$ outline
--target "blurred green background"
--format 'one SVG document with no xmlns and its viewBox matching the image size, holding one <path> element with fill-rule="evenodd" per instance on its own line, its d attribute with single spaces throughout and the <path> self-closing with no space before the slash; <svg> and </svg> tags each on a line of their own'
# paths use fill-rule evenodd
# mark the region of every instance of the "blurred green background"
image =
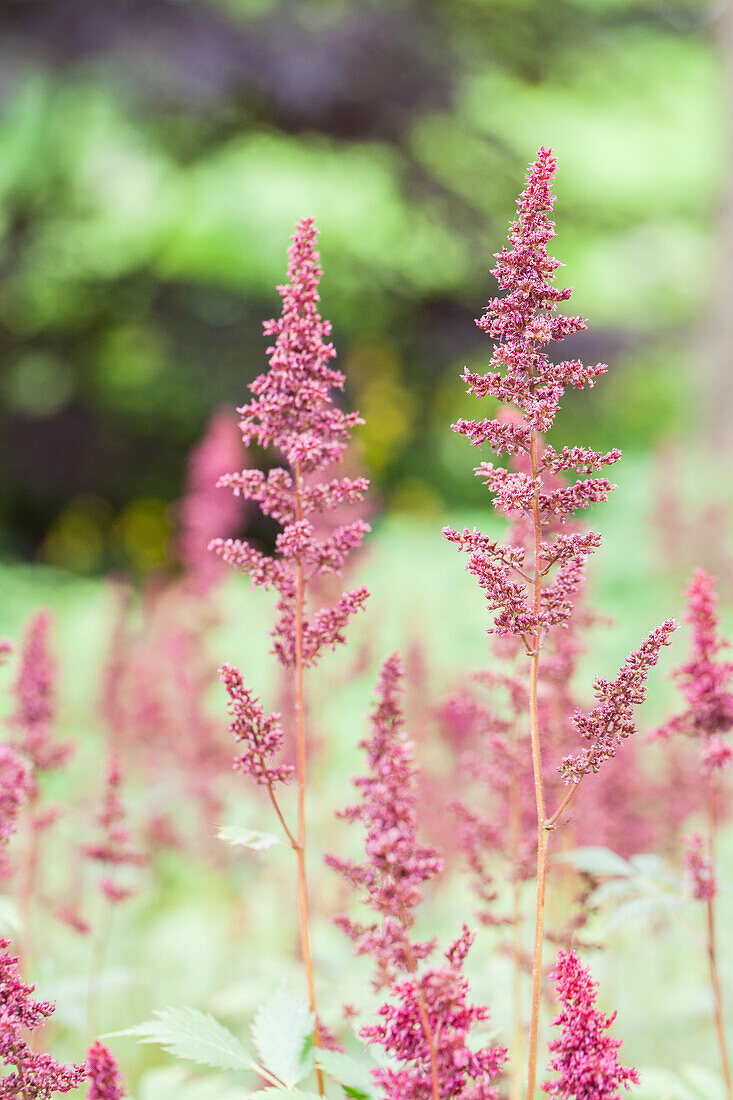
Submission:
<svg viewBox="0 0 733 1100">
<path fill-rule="evenodd" d="M 616 617 L 614 631 L 601 624 L 581 672 L 584 698 L 595 674 L 608 675 L 657 621 L 682 611 L 681 587 L 693 562 L 716 572 L 724 598 L 733 592 L 726 448 L 733 416 L 733 251 L 730 120 L 733 79 L 733 8 L 720 0 L 0 0 L 0 553 L 0 629 L 18 640 L 23 618 L 45 603 L 57 613 L 63 731 L 80 742 L 72 773 L 58 788 L 73 800 L 99 788 L 105 714 L 97 696 L 114 615 L 104 574 L 174 567 L 176 506 L 184 491 L 187 457 L 215 410 L 245 402 L 248 383 L 266 367 L 260 321 L 277 313 L 288 238 L 298 217 L 312 215 L 322 230 L 323 302 L 348 381 L 346 400 L 367 418 L 356 436 L 385 513 L 358 571 L 374 595 L 347 651 L 318 669 L 314 694 L 325 751 L 315 776 L 313 872 L 320 897 L 313 938 L 328 1012 L 336 1015 L 367 973 L 329 923 L 342 901 L 319 855 L 343 843 L 332 818 L 356 769 L 377 661 L 396 644 L 422 658 L 431 704 L 487 658 L 485 606 L 454 551 L 439 539 L 442 523 L 474 523 L 501 533 L 472 467 L 478 457 L 449 425 L 476 408 L 458 377 L 464 364 L 485 365 L 491 348 L 473 323 L 495 286 L 489 274 L 528 164 L 540 144 L 551 145 L 559 157 L 556 252 L 590 328 L 564 343 L 562 356 L 609 361 L 611 370 L 592 392 L 567 395 L 552 442 L 624 447 L 617 492 L 597 520 L 608 541 L 592 567 L 594 605 Z M 108 1030 L 136 1022 L 164 1003 L 206 1006 L 239 1027 L 283 970 L 283 946 L 295 943 L 286 861 L 231 857 L 224 873 L 171 851 L 159 860 L 111 943 L 101 1019 Z M 609 932 L 611 951 L 593 958 L 631 1059 L 666 1072 L 689 1063 L 716 1065 L 703 960 L 693 937 L 648 922 Z M 266 651 L 272 603 L 232 575 L 209 637 L 211 710 L 222 733 L 227 722 L 213 667 L 224 659 L 238 662 L 269 707 L 277 700 L 277 677 Z M 78 1057 L 89 946 L 50 921 L 37 964 L 45 995 L 57 997 L 62 1042 Z M 509 1018 L 507 960 L 487 937 L 477 944 L 472 976 L 502 1029 Z M 179 1077 L 140 1078 L 145 1067 L 170 1061 L 125 1039 L 119 1048 L 139 1100 L 182 1095 Z M 472 907 L 454 878 L 431 896 L 425 923 L 448 938 Z M 716 1086 L 668 1088 L 648 1072 L 644 1100 L 712 1100 Z M 237 779 L 228 789 L 233 810 L 247 825 L 270 827 L 265 811 Z M 672 688 L 657 674 L 641 726 L 646 732 L 674 707 Z M 421 684 L 409 718 L 422 765 L 432 750 Z M 160 795 L 140 784 L 129 792 L 134 816 Z M 681 662 L 689 639 L 682 634 L 661 672 Z M 370 657 L 358 678 L 349 663 L 361 645 Z M 732 894 L 721 891 L 721 924 L 731 921 Z M 733 989 L 733 953 L 723 961 L 726 990 Z M 7 713 L 12 673 L 6 669 L 0 709 Z M 721 855 L 730 868 L 733 838 L 727 830 Z"/>
<path fill-rule="evenodd" d="M 430 512 L 483 500 L 462 444 L 448 427 L 468 406 L 458 374 L 465 362 L 485 363 L 490 347 L 472 323 L 492 289 L 491 255 L 501 246 L 527 164 L 540 144 L 550 144 L 559 156 L 557 253 L 590 329 L 563 347 L 569 354 L 612 362 L 613 371 L 591 395 L 570 396 L 558 432 L 569 440 L 646 451 L 664 440 L 726 431 L 731 407 L 721 375 L 726 321 L 724 219 L 730 172 L 728 109 L 728 6 L 715 0 L 298 0 L 4 0 L 0 5 L 0 234 L 1 423 L 0 544 L 10 558 L 41 559 L 88 574 L 166 558 L 173 500 L 180 496 L 186 455 L 214 408 L 245 401 L 247 384 L 265 365 L 261 320 L 279 310 L 274 286 L 283 276 L 286 243 L 296 218 L 310 213 L 322 229 L 323 301 L 349 382 L 348 402 L 364 412 L 363 457 L 388 507 Z"/>
</svg>

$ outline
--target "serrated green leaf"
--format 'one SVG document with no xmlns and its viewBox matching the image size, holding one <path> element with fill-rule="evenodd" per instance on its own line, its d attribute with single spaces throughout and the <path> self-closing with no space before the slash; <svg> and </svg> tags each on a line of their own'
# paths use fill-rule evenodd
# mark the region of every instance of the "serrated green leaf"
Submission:
<svg viewBox="0 0 733 1100">
<path fill-rule="evenodd" d="M 283 843 L 281 839 L 273 834 L 248 829 L 237 826 L 227 825 L 218 828 L 216 836 L 232 846 L 237 845 L 244 846 L 256 850 L 264 850 Z"/>
<path fill-rule="evenodd" d="M 370 1100 L 373 1095 L 374 1082 L 368 1067 L 364 1066 L 352 1057 L 337 1051 L 318 1049 L 315 1053 L 316 1063 L 324 1070 L 326 1074 L 340 1084 L 348 1096 L 358 1100 Z"/>
<path fill-rule="evenodd" d="M 557 861 L 569 863 L 579 871 L 600 876 L 627 877 L 633 875 L 633 869 L 628 862 L 608 848 L 590 846 L 578 848 L 555 857 Z"/>
<path fill-rule="evenodd" d="M 125 1030 L 113 1033 L 120 1036 L 134 1036 L 142 1043 L 156 1043 L 169 1053 L 177 1057 L 214 1068 L 238 1071 L 252 1070 L 276 1084 L 278 1080 L 269 1072 L 258 1065 L 235 1035 L 213 1017 L 190 1007 L 168 1008 L 154 1012 L 152 1019 Z"/>
<path fill-rule="evenodd" d="M 290 1089 L 310 1071 L 312 1060 L 306 1057 L 307 1042 L 313 1031 L 314 1019 L 307 1005 L 290 991 L 284 984 L 274 991 L 257 1012 L 251 1028 L 252 1037 L 260 1057 L 266 1066 Z"/>
</svg>

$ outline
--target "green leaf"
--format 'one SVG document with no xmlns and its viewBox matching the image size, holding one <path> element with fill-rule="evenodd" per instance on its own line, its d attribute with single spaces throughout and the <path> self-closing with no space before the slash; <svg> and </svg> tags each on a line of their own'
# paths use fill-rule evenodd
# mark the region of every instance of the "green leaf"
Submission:
<svg viewBox="0 0 733 1100">
<path fill-rule="evenodd" d="M 238 826 L 226 825 L 218 827 L 217 836 L 232 846 L 237 845 L 245 846 L 255 850 L 265 850 L 276 845 L 280 845 L 284 842 L 273 834 L 246 829 Z"/>
<path fill-rule="evenodd" d="M 111 1034 L 121 1036 L 136 1036 L 141 1043 L 155 1043 L 174 1056 L 214 1068 L 239 1071 L 250 1070 L 263 1074 L 261 1069 L 235 1035 L 213 1017 L 190 1007 L 168 1008 L 154 1012 L 152 1019 L 125 1030 Z M 264 1074 L 270 1080 L 271 1074 Z"/>
<path fill-rule="evenodd" d="M 22 923 L 17 905 L 14 900 L 6 896 L 0 897 L 0 929 L 5 932 L 10 932 L 13 936 L 22 930 Z"/>
<path fill-rule="evenodd" d="M 318 1049 L 315 1053 L 317 1064 L 332 1078 L 342 1086 L 347 1095 L 357 1100 L 372 1100 L 374 1083 L 369 1069 L 350 1056 L 337 1051 Z"/>
<path fill-rule="evenodd" d="M 680 904 L 681 900 L 675 896 L 664 894 L 662 892 L 633 897 L 620 903 L 610 916 L 605 926 L 605 931 L 607 932 L 621 925 L 662 915 L 669 915 L 672 910 Z"/>
<path fill-rule="evenodd" d="M 260 1090 L 248 1096 L 246 1100 L 276 1100 L 281 1097 L 289 1097 L 293 1100 L 323 1100 L 316 1093 L 308 1092 L 293 1088 L 282 1088 L 273 1087 Z"/>
<path fill-rule="evenodd" d="M 280 985 L 265 1002 L 256 1014 L 251 1030 L 253 1040 L 262 1061 L 283 1083 L 287 1088 L 291 1088 L 310 1071 L 312 1060 L 305 1057 L 308 1040 L 314 1030 L 314 1018 L 307 1005 L 293 994 L 285 985 Z"/>
<path fill-rule="evenodd" d="M 627 877 L 633 874 L 633 868 L 623 859 L 610 849 L 603 847 L 591 847 L 578 848 L 560 855 L 556 856 L 556 860 L 569 863 L 578 870 L 586 873 L 601 876 Z"/>
</svg>

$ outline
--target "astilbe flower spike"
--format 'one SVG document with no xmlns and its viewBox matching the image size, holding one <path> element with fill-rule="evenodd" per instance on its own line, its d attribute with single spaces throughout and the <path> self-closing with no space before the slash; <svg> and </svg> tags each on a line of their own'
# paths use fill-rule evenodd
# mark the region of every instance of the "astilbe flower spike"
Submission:
<svg viewBox="0 0 733 1100">
<path fill-rule="evenodd" d="M 359 863 L 326 856 L 326 862 L 345 877 L 359 891 L 363 901 L 378 914 L 380 920 L 368 925 L 355 923 L 346 917 L 339 918 L 339 924 L 355 942 L 357 954 L 370 954 L 376 962 L 375 989 L 390 985 L 398 973 L 407 969 L 408 952 L 413 961 L 425 958 L 433 950 L 434 942 L 416 943 L 410 941 L 410 930 L 414 924 L 416 907 L 423 899 L 422 885 L 443 870 L 443 859 L 434 847 L 419 843 L 417 837 L 416 790 L 417 780 L 411 744 L 405 739 L 400 701 L 403 668 L 399 654 L 392 654 L 382 665 L 378 689 L 378 702 L 372 716 L 372 737 L 359 743 L 367 755 L 369 773 L 354 780 L 354 784 L 361 792 L 361 801 L 338 813 L 348 821 L 360 821 L 365 831 L 365 859 Z"/>
<path fill-rule="evenodd" d="M 219 477 L 234 466 L 242 462 L 243 450 L 235 416 L 228 410 L 219 410 L 212 415 L 201 439 L 190 452 L 188 459 L 185 494 L 178 507 L 178 525 L 179 529 L 178 550 L 192 592 L 199 597 L 206 596 L 222 576 L 222 563 L 207 551 L 209 540 L 219 534 L 226 537 L 236 534 L 242 523 L 245 511 L 240 500 L 217 491 L 216 484 Z"/>
<path fill-rule="evenodd" d="M 589 970 L 583 967 L 575 953 L 560 950 L 550 976 L 555 980 L 562 1008 L 552 1024 L 561 1028 L 561 1035 L 550 1042 L 551 1068 L 560 1076 L 542 1086 L 549 1096 L 562 1100 L 620 1100 L 622 1087 L 627 1091 L 632 1084 L 639 1084 L 637 1069 L 623 1067 L 618 1060 L 617 1053 L 622 1044 L 607 1033 L 617 1015 L 607 1016 L 596 1007 L 598 985 L 592 978 Z"/>
<path fill-rule="evenodd" d="M 273 557 L 240 540 L 214 539 L 209 547 L 228 562 L 249 573 L 252 585 L 277 590 L 277 619 L 272 633 L 274 653 L 292 678 L 298 796 L 297 829 L 289 828 L 273 787 L 289 778 L 286 766 L 273 762 L 283 743 L 279 714 L 266 714 L 254 696 L 246 690 L 238 670 L 227 664 L 221 674 L 229 695 L 235 737 L 246 747 L 234 765 L 264 784 L 296 857 L 301 947 L 311 1009 L 316 1019 L 314 1044 L 322 1045 L 310 948 L 305 850 L 306 739 L 304 674 L 326 651 L 344 643 L 347 623 L 364 605 L 369 593 L 364 586 L 348 590 L 325 607 L 312 606 L 318 576 L 340 575 L 349 555 L 357 549 L 370 527 L 361 516 L 335 526 L 315 523 L 318 515 L 360 502 L 369 486 L 365 477 L 318 479 L 332 464 L 342 459 L 354 427 L 363 422 L 357 412 L 343 412 L 333 401 L 333 391 L 344 390 L 345 376 L 330 364 L 337 353 L 330 339 L 331 325 L 319 315 L 320 256 L 315 247 L 317 232 L 311 218 L 298 222 L 288 253 L 288 282 L 278 288 L 282 303 L 281 317 L 265 322 L 264 333 L 274 339 L 268 350 L 269 370 L 250 383 L 251 401 L 240 409 L 243 443 L 273 449 L 282 463 L 268 470 L 247 469 L 220 477 L 218 484 L 253 502 L 280 526 Z M 322 1074 L 318 1071 L 319 1093 L 325 1092 Z"/>
<path fill-rule="evenodd" d="M 0 747 L 0 878 L 7 878 L 12 872 L 11 865 L 4 849 L 17 827 L 18 814 L 29 797 L 32 787 L 30 767 L 13 746 L 3 743 Z"/>
<path fill-rule="evenodd" d="M 488 1019 L 487 1008 L 470 1004 L 463 965 L 474 936 L 466 929 L 445 954 L 445 964 L 421 968 L 420 963 L 434 951 L 435 941 L 414 941 L 411 934 L 416 908 L 423 896 L 422 885 L 441 870 L 444 862 L 435 848 L 421 844 L 417 837 L 416 797 L 417 776 L 410 743 L 405 739 L 400 702 L 402 663 L 397 653 L 383 662 L 370 738 L 362 742 L 369 766 L 368 774 L 353 781 L 362 794 L 360 802 L 339 814 L 348 820 L 361 822 L 365 831 L 365 859 L 358 863 L 327 857 L 327 862 L 357 889 L 363 902 L 381 918 L 372 924 L 358 924 L 343 916 L 338 922 L 355 941 L 357 953 L 373 955 L 376 966 L 375 988 L 390 986 L 389 1000 L 379 1009 L 380 1023 L 364 1026 L 359 1033 L 370 1044 L 381 1046 L 400 1066 L 372 1071 L 384 1100 L 438 1100 L 458 1097 L 467 1100 L 496 1100 L 498 1094 L 491 1082 L 501 1073 L 507 1050 L 500 1045 L 475 1049 L 469 1040 L 474 1029 Z"/>
<path fill-rule="evenodd" d="M 101 833 L 101 840 L 84 846 L 83 853 L 87 859 L 104 867 L 118 869 L 123 866 L 138 867 L 146 862 L 145 856 L 130 846 L 130 832 L 125 823 L 126 813 L 121 796 L 122 775 L 120 761 L 114 752 L 109 759 L 103 803 L 96 820 Z M 99 889 L 111 904 L 117 904 L 135 895 L 134 887 L 122 885 L 108 873 L 100 880 Z"/>
<path fill-rule="evenodd" d="M 18 958 L 9 954 L 10 940 L 0 937 L 0 1059 L 11 1071 L 0 1079 L 0 1097 L 5 1100 L 17 1097 L 27 1100 L 45 1100 L 56 1093 L 64 1093 L 79 1088 L 86 1074 L 85 1068 L 76 1064 L 67 1065 L 60 1063 L 49 1054 L 36 1051 L 29 1043 L 29 1034 L 43 1027 L 54 1011 L 54 1003 L 34 1000 L 31 996 L 36 986 L 24 983 L 18 969 Z"/>
<path fill-rule="evenodd" d="M 731 748 L 721 738 L 733 728 L 733 663 L 721 657 L 721 651 L 729 647 L 730 643 L 720 635 L 714 579 L 704 569 L 697 569 L 687 590 L 687 611 L 684 618 L 692 627 L 692 653 L 690 659 L 675 670 L 673 675 L 687 706 L 658 731 L 658 736 L 665 737 L 680 733 L 699 739 L 701 743 L 701 759 L 704 770 L 711 771 L 724 767 L 731 760 Z"/>
<path fill-rule="evenodd" d="M 46 611 L 40 611 L 29 620 L 20 654 L 20 667 L 13 691 L 17 706 L 7 723 L 18 732 L 18 747 L 33 762 L 34 774 L 59 768 L 66 760 L 71 750 L 71 744 L 58 742 L 54 737 L 53 726 L 55 711 L 56 669 L 50 649 L 51 615 Z"/>
<path fill-rule="evenodd" d="M 646 696 L 646 684 L 650 669 L 657 664 L 662 647 L 670 644 L 671 635 L 676 628 L 675 620 L 668 620 L 649 634 L 640 648 L 629 655 L 614 681 L 597 677 L 593 688 L 599 704 L 588 712 L 576 711 L 572 722 L 579 735 L 591 742 L 590 748 L 564 758 L 559 771 L 568 783 L 577 783 L 590 772 L 597 772 L 603 762 L 613 757 L 624 739 L 637 732 L 633 714 L 634 708 L 642 703 Z"/>
<path fill-rule="evenodd" d="M 697 568 L 687 590 L 687 609 L 685 620 L 692 628 L 692 655 L 672 673 L 685 701 L 686 706 L 655 734 L 664 739 L 675 735 L 685 735 L 697 741 L 700 747 L 700 771 L 703 782 L 708 823 L 707 845 L 697 832 L 688 839 L 685 861 L 692 884 L 693 897 L 706 905 L 705 932 L 709 975 L 714 1008 L 714 1017 L 726 1097 L 733 1098 L 733 1076 L 725 1031 L 723 1002 L 718 960 L 718 942 L 715 897 L 717 891 L 715 857 L 719 824 L 720 795 L 725 770 L 730 762 L 732 751 L 730 743 L 722 739 L 733 729 L 733 663 L 723 658 L 721 651 L 731 644 L 720 635 L 714 579 L 704 570 Z"/>
<path fill-rule="evenodd" d="M 121 1074 L 116 1060 L 110 1049 L 97 1039 L 87 1052 L 86 1068 L 89 1084 L 87 1095 L 87 1100 L 121 1100 L 126 1094 Z"/>
<path fill-rule="evenodd" d="M 477 420 L 460 420 L 452 426 L 475 446 L 486 444 L 498 455 L 508 454 L 510 469 L 483 461 L 475 471 L 493 494 L 494 509 L 512 521 L 519 538 L 504 544 L 477 531 L 445 529 L 444 536 L 468 554 L 468 571 L 475 575 L 493 619 L 489 632 L 518 639 L 529 657 L 529 723 L 537 824 L 537 892 L 526 1098 L 534 1100 L 539 1027 L 546 882 L 549 834 L 579 785 L 578 781 L 555 813 L 547 814 L 539 701 L 540 657 L 548 632 L 566 625 L 582 587 L 586 561 L 603 540 L 597 532 L 579 532 L 571 523 L 575 514 L 606 499 L 615 486 L 600 472 L 621 458 L 617 448 L 602 453 L 585 446 L 546 447 L 542 435 L 552 429 L 565 389 L 590 387 L 607 369 L 604 364 L 585 365 L 575 358 L 552 362 L 545 348 L 585 328 L 584 318 L 559 314 L 559 306 L 571 297 L 571 288 L 559 289 L 552 284 L 560 262 L 548 254 L 548 246 L 556 232 L 550 216 L 555 202 L 552 185 L 557 166 L 552 150 L 542 147 L 527 175 L 527 185 L 517 201 L 517 215 L 509 230 L 509 245 L 496 254 L 495 277 L 504 296 L 491 298 L 478 325 L 494 342 L 490 368 L 485 374 L 464 371 L 468 392 L 479 398 L 488 397 L 509 407 L 502 416 Z M 592 732 L 596 753 L 579 759 L 577 780 L 613 754 L 620 739 L 631 731 L 628 707 L 641 699 L 642 689 L 631 670 L 615 684 L 597 683 L 600 705 L 580 726 L 581 733 Z M 644 682 L 654 648 L 666 642 L 672 625 L 666 624 L 638 652 Z M 624 707 L 620 724 L 607 727 L 616 697 Z M 559 480 L 559 476 L 573 470 L 582 475 L 568 485 Z"/>
</svg>

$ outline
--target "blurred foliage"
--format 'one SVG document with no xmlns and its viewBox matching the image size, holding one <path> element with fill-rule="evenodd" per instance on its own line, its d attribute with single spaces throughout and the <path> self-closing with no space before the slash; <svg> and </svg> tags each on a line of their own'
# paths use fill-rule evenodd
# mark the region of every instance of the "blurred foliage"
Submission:
<svg viewBox="0 0 733 1100">
<path fill-rule="evenodd" d="M 458 374 L 464 363 L 485 364 L 490 350 L 472 322 L 493 287 L 486 270 L 504 235 L 526 164 L 540 144 L 552 144 L 560 159 L 557 250 L 591 328 L 567 345 L 567 353 L 612 361 L 615 370 L 581 406 L 571 400 L 561 429 L 569 439 L 646 447 L 665 434 L 694 426 L 685 337 L 706 302 L 714 277 L 715 207 L 726 177 L 724 76 L 715 41 L 719 5 L 706 0 L 343 0 L 36 0 L 0 2 L 0 38 L 4 76 L 0 93 L 0 348 L 3 358 L 0 423 L 4 464 L 0 488 L 0 535 L 8 551 L 90 571 L 120 563 L 146 567 L 164 556 L 171 503 L 180 493 L 186 453 L 215 406 L 242 403 L 248 382 L 265 364 L 260 322 L 279 308 L 273 286 L 283 277 L 285 245 L 295 219 L 310 212 L 323 230 L 323 300 L 349 380 L 348 400 L 366 413 L 362 453 L 388 503 L 418 511 L 450 501 L 477 502 L 465 446 L 455 447 L 448 424 L 467 405 Z"/>
</svg>

